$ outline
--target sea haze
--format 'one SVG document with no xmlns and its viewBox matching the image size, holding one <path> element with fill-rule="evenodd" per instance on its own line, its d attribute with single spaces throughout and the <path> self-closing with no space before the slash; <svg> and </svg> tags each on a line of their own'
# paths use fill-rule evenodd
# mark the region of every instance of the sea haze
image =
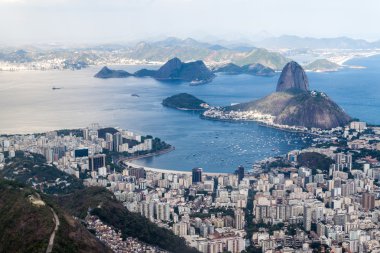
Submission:
<svg viewBox="0 0 380 253">
<path fill-rule="evenodd" d="M 105 126 L 117 126 L 144 134 L 151 134 L 160 138 L 175 146 L 176 150 L 168 154 L 137 161 L 142 165 L 169 169 L 188 170 L 194 167 L 202 167 L 207 171 L 231 172 L 239 165 L 249 166 L 255 161 L 270 156 L 284 154 L 290 150 L 307 146 L 310 140 L 307 136 L 263 127 L 253 123 L 233 123 L 202 120 L 197 113 L 179 111 L 163 107 L 161 103 L 162 99 L 177 93 L 184 92 L 190 93 L 213 105 L 227 105 L 256 99 L 266 95 L 275 90 L 278 75 L 270 78 L 242 75 L 236 76 L 218 75 L 212 83 L 200 86 L 190 86 L 186 83 L 169 83 L 159 82 L 150 78 L 100 79 L 92 78 L 101 66 L 77 71 L 42 71 L 0 72 L 0 112 L 1 118 L 0 133 L 23 133 L 38 132 L 56 129 L 84 127 L 95 121 Z M 349 69 L 332 73 L 308 73 L 311 88 L 325 92 L 347 111 L 352 117 L 356 117 L 374 124 L 380 124 L 380 56 L 353 60 L 349 64 L 366 66 L 366 69 Z M 132 72 L 144 66 L 126 66 L 121 68 Z M 63 88 L 59 90 L 52 90 L 52 86 Z M 139 97 L 130 95 L 138 93 Z"/>
</svg>

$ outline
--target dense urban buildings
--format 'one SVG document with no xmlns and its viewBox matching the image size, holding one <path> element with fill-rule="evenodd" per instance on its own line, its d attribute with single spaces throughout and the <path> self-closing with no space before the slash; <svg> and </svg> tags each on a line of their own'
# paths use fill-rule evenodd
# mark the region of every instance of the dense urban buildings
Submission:
<svg viewBox="0 0 380 253">
<path fill-rule="evenodd" d="M 142 167 L 134 164 L 132 160 L 120 159 L 113 163 L 107 156 L 112 148 L 114 154 L 129 154 L 135 157 L 143 150 L 149 153 L 153 142 L 125 130 L 117 129 L 115 133 L 106 133 L 97 125 L 73 133 L 50 132 L 42 135 L 17 135 L 0 137 L 0 162 L 2 166 L 7 159 L 15 156 L 18 150 L 37 153 L 45 155 L 48 163 L 54 164 L 61 170 L 83 179 L 84 185 L 106 187 L 130 211 L 140 214 L 161 227 L 171 230 L 174 234 L 184 238 L 189 245 L 204 253 L 230 252 L 234 253 L 255 249 L 262 252 L 309 252 L 328 249 L 334 252 L 379 252 L 380 248 L 380 165 L 379 158 L 380 128 L 351 123 L 347 128 L 336 129 L 315 137 L 311 146 L 302 150 L 294 150 L 281 157 L 270 158 L 254 164 L 252 168 L 246 170 L 241 166 L 231 173 L 209 173 L 201 168 L 195 168 L 191 171 L 173 171 Z M 90 217 L 87 221 L 98 237 L 117 250 L 123 248 L 134 247 L 140 243 L 133 238 L 120 242 L 120 235 L 112 228 L 103 224 L 95 217 Z M 129 140 L 133 140 L 134 146 L 129 146 Z M 161 252 L 153 247 L 151 252 Z M 141 252 L 136 249 L 130 252 Z M 140 247 L 152 247 L 147 245 Z"/>
</svg>

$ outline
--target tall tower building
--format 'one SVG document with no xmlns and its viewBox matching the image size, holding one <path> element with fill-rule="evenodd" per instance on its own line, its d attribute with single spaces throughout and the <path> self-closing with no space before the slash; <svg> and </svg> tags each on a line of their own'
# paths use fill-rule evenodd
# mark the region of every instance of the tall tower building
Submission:
<svg viewBox="0 0 380 253">
<path fill-rule="evenodd" d="M 312 208 L 310 206 L 306 205 L 304 205 L 303 221 L 303 225 L 306 231 L 310 231 L 311 229 L 312 213 Z"/>
<path fill-rule="evenodd" d="M 235 173 L 238 177 L 238 178 L 239 184 L 240 182 L 244 177 L 245 171 L 244 173 L 244 168 L 243 166 L 239 166 L 235 171 Z"/>
<path fill-rule="evenodd" d="M 113 136 L 113 150 L 117 152 L 119 152 L 119 146 L 123 144 L 122 134 L 120 132 L 116 132 Z"/>
<path fill-rule="evenodd" d="M 235 210 L 235 215 L 234 213 L 235 219 L 235 228 L 240 230 L 244 228 L 245 220 L 245 215 L 243 210 L 242 209 L 239 209 Z"/>
<path fill-rule="evenodd" d="M 90 156 L 89 157 L 89 170 L 92 171 L 98 171 L 99 168 L 107 166 L 106 165 L 106 155 L 104 154 L 96 154 L 98 155 Z"/>
<path fill-rule="evenodd" d="M 373 194 L 366 192 L 362 194 L 362 206 L 365 211 L 368 211 L 374 208 L 375 206 L 375 196 Z"/>
<path fill-rule="evenodd" d="M 193 168 L 192 171 L 192 180 L 193 184 L 196 183 L 202 182 L 202 175 L 203 169 L 201 168 Z"/>
</svg>

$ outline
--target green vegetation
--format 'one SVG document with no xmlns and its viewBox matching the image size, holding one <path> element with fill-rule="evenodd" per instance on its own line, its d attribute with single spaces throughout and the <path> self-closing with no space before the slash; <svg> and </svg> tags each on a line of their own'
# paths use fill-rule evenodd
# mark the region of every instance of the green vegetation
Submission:
<svg viewBox="0 0 380 253">
<path fill-rule="evenodd" d="M 54 228 L 53 215 L 47 206 L 36 206 L 31 203 L 28 198 L 29 195 L 35 195 L 34 191 L 28 188 L 24 188 L 21 184 L 5 180 L 0 179 L 0 252 L 44 252 L 47 247 L 50 234 Z"/>
<path fill-rule="evenodd" d="M 211 217 L 212 214 L 216 215 L 221 212 L 222 216 L 234 216 L 234 209 L 230 208 L 227 208 L 219 207 L 217 208 L 212 208 L 208 209 L 208 213 L 203 213 L 202 211 L 198 213 L 194 213 L 190 215 L 190 217 L 207 218 Z"/>
<path fill-rule="evenodd" d="M 311 169 L 312 169 L 312 173 L 313 175 L 318 174 L 317 170 L 321 170 L 323 174 L 328 174 L 328 173 L 331 163 L 332 165 L 334 161 L 330 158 L 322 154 L 314 152 L 308 152 L 304 153 L 301 153 L 298 157 L 298 164 L 301 166 L 307 167 Z"/>
<path fill-rule="evenodd" d="M 25 153 L 21 151 L 18 151 L 13 159 L 7 159 L 7 163 L 4 167 L 4 169 L 0 171 L 0 176 L 9 179 L 17 181 L 27 185 L 37 187 L 42 192 L 50 194 L 63 193 L 69 193 L 74 191 L 77 189 L 83 189 L 84 187 L 81 181 L 73 176 L 67 174 L 57 169 L 54 165 L 46 164 L 46 159 L 42 155 L 30 153 Z"/>
<path fill-rule="evenodd" d="M 163 100 L 162 104 L 165 106 L 177 109 L 192 110 L 205 110 L 205 108 L 201 106 L 201 104 L 205 104 L 206 102 L 197 98 L 194 96 L 187 93 L 180 93 L 167 98 Z"/>
<path fill-rule="evenodd" d="M 318 59 L 314 61 L 305 66 L 306 71 L 307 70 L 314 71 L 337 71 L 341 66 L 328 60 L 324 59 Z"/>
<path fill-rule="evenodd" d="M 121 203 L 116 200 L 112 193 L 101 187 L 91 187 L 83 190 L 79 190 L 70 195 L 50 197 L 52 200 L 73 215 L 80 218 L 84 218 L 90 209 L 92 214 L 98 216 L 103 222 L 112 226 L 116 229 L 122 232 L 123 238 L 130 236 L 137 238 L 146 243 L 159 246 L 163 249 L 173 252 L 194 253 L 199 252 L 195 249 L 187 246 L 184 240 L 179 237 L 174 235 L 171 231 L 164 228 L 161 228 L 144 217 L 138 214 L 129 212 Z"/>
<path fill-rule="evenodd" d="M 281 70 L 288 61 L 289 63 L 289 59 L 288 59 L 279 53 L 275 52 L 271 52 L 265 49 L 259 48 L 260 49 L 255 49 L 248 54 L 243 57 L 236 58 L 232 61 L 240 66 L 248 64 L 257 63 L 258 63 L 276 70 Z"/>
</svg>

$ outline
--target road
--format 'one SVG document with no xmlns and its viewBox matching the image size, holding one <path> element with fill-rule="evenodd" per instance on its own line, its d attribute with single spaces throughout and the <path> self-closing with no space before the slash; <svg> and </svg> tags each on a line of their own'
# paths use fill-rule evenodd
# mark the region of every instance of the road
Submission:
<svg viewBox="0 0 380 253">
<path fill-rule="evenodd" d="M 60 223 L 59 219 L 57 215 L 53 209 L 54 208 L 50 208 L 53 214 L 54 218 L 55 228 L 50 237 L 48 246 L 46 252 L 47 253 L 51 253 L 53 248 L 54 244 L 55 235 L 58 230 Z"/>
</svg>

